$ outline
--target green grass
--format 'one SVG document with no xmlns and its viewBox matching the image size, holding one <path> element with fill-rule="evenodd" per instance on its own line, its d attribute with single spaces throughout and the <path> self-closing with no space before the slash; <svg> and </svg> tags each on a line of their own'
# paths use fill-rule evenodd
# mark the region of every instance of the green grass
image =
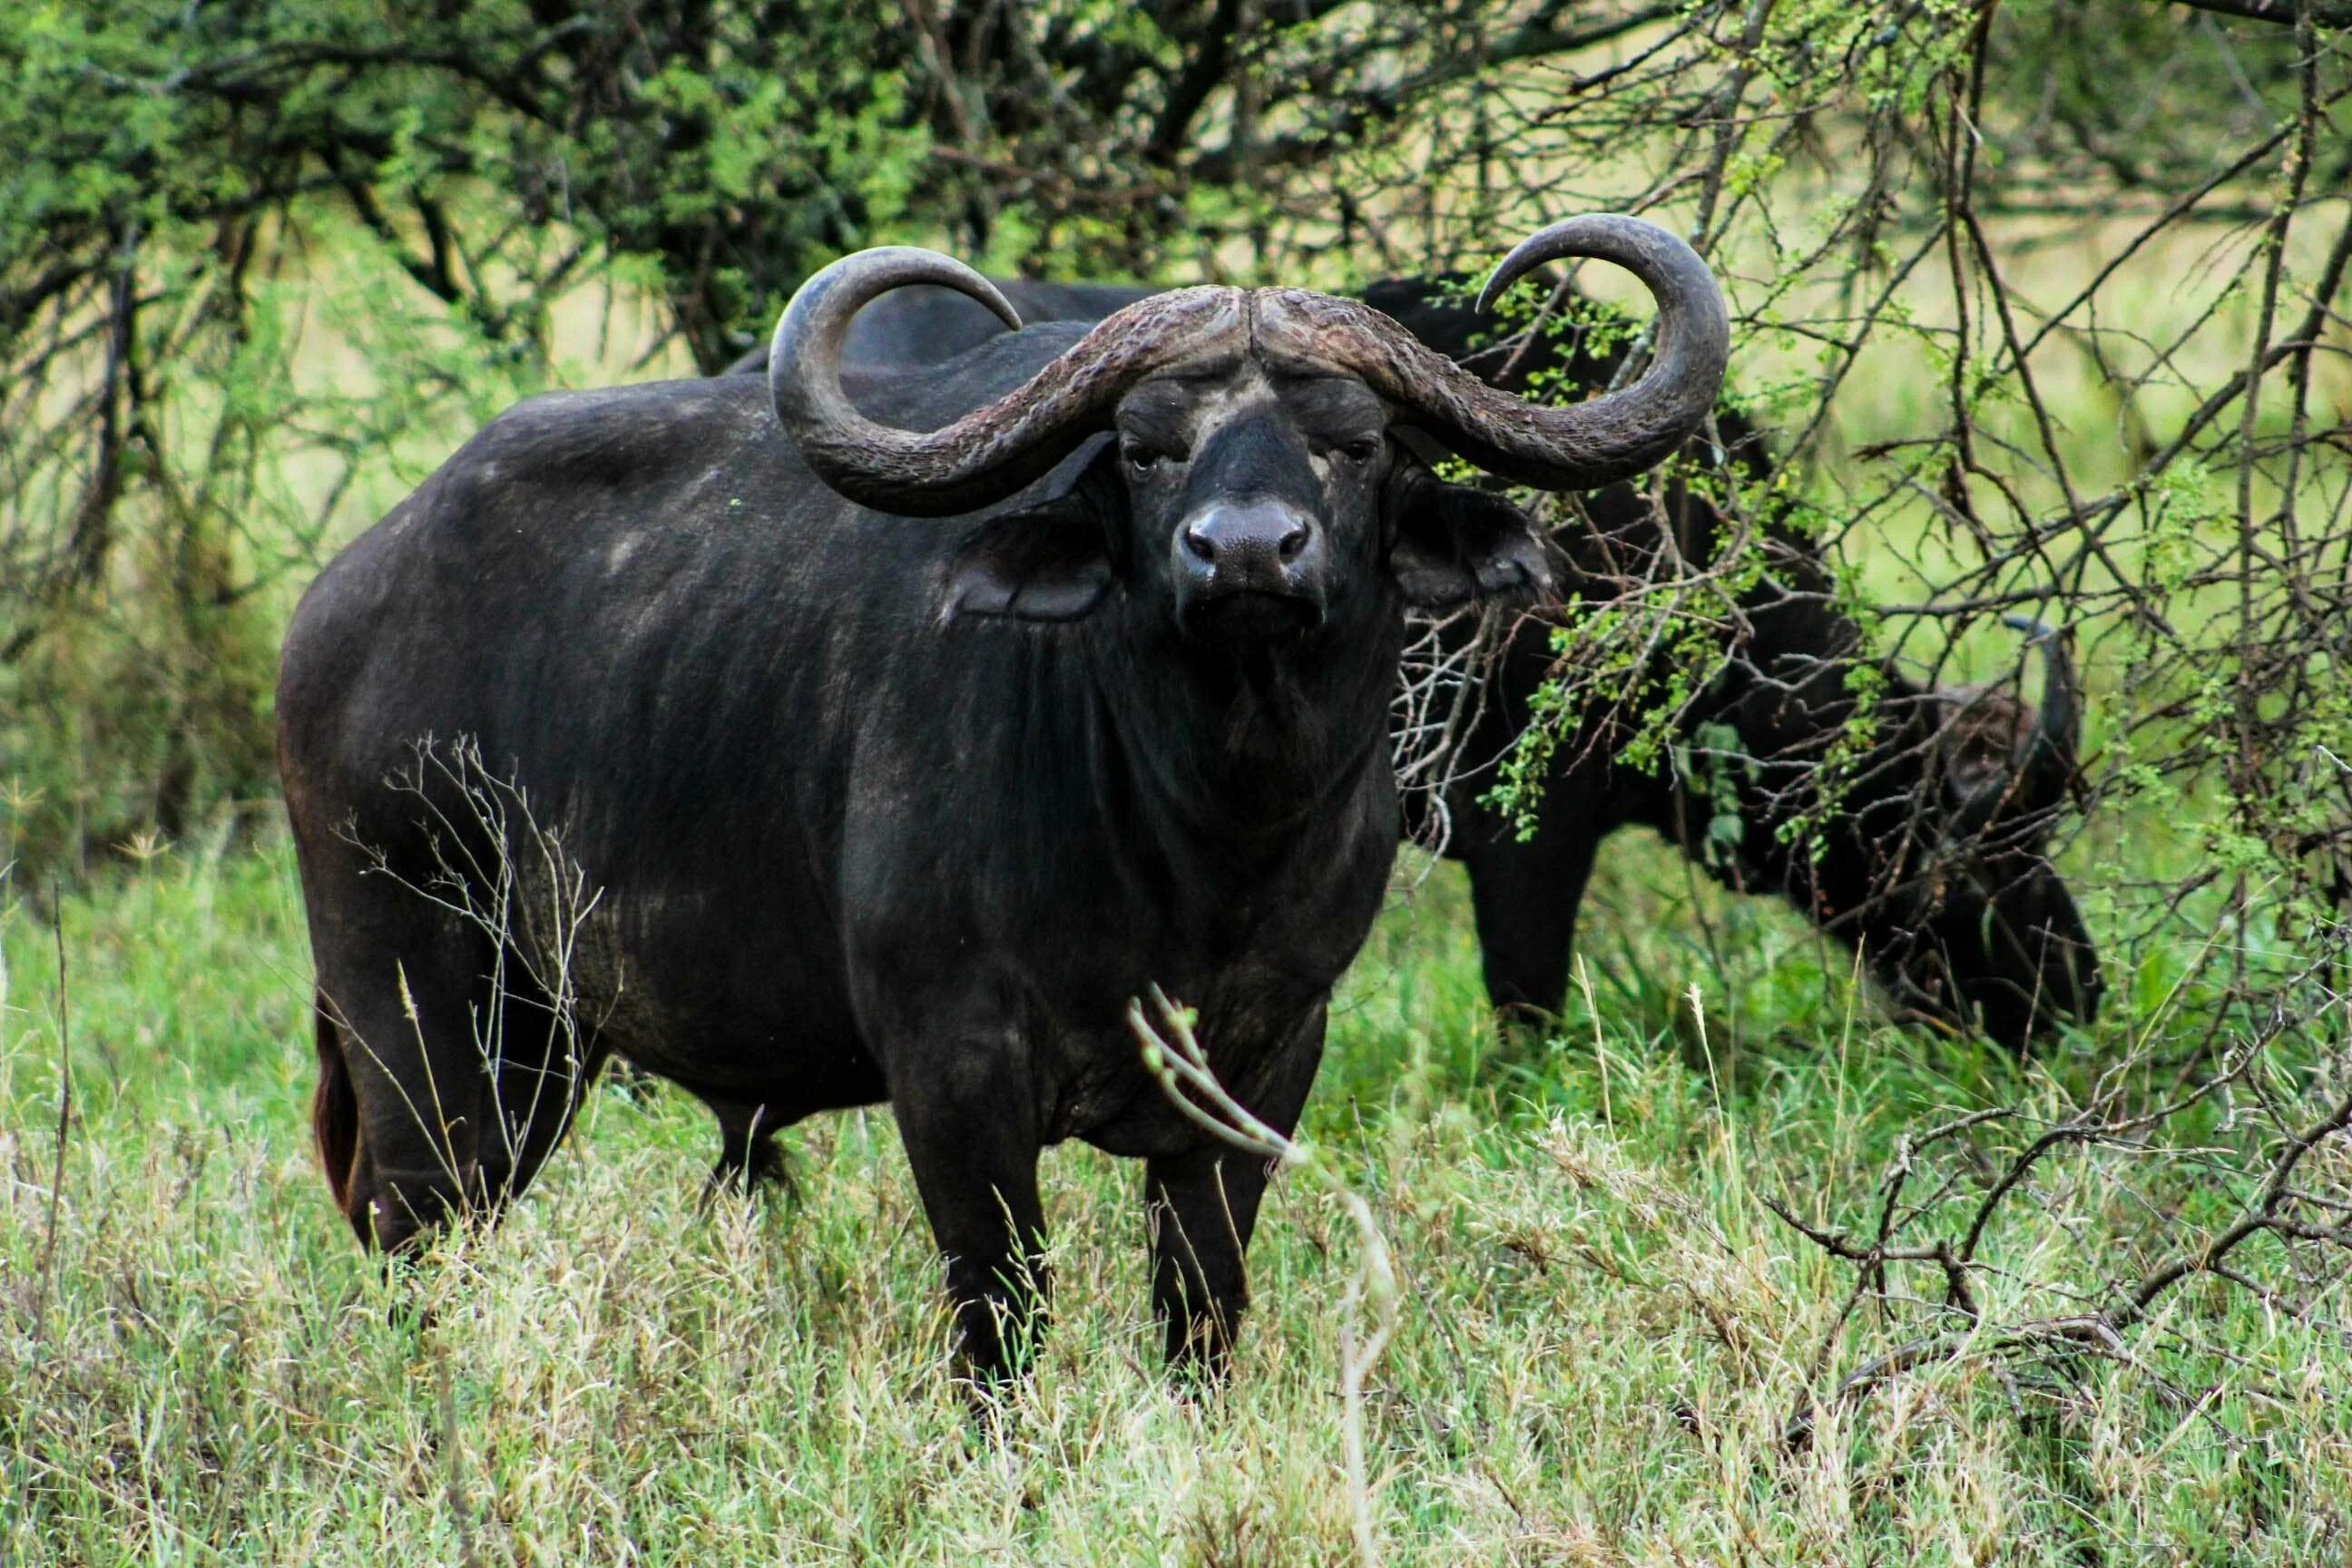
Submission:
<svg viewBox="0 0 2352 1568">
<path fill-rule="evenodd" d="M 928 1236 L 886 1110 L 824 1117 L 790 1135 L 794 1196 L 695 1213 L 716 1135 L 683 1095 L 599 1090 L 566 1150 L 505 1223 L 393 1279 L 360 1255 L 329 1203 L 307 1142 L 309 963 L 290 858 L 281 850 L 218 859 L 170 854 L 64 903 L 76 1105 L 51 1234 L 59 1028 L 48 919 L 6 886 L 0 1089 L 0 1563 L 904 1563 L 1298 1564 L 1349 1557 L 1351 1503 L 1340 1474 L 1339 1297 L 1356 1264 L 1349 1223 L 1310 1184 L 1277 1184 L 1251 1260 L 1258 1303 L 1225 1393 L 1195 1402 L 1163 1381 L 1147 1322 L 1137 1171 L 1073 1145 L 1047 1157 L 1058 1272 L 1053 1338 L 1000 1441 L 980 1435 L 953 1386 Z M 1307 1132 L 1373 1207 L 1404 1289 L 1400 1333 L 1370 1380 L 1370 1500 L 1386 1561 L 1402 1563 L 2314 1563 L 2340 1552 L 2352 1519 L 2352 1361 L 2330 1291 L 2309 1324 L 2220 1286 L 2184 1289 L 2125 1364 L 1966 1359 L 1926 1369 L 1841 1406 L 1801 1455 L 1776 1446 L 1852 1277 L 1765 1212 L 1769 1194 L 1824 1223 L 1864 1226 L 1903 1131 L 1996 1100 L 2055 1113 L 2085 1088 L 2120 1034 L 2071 1040 L 2035 1065 L 1878 1025 L 1793 919 L 1693 888 L 1655 847 L 1625 840 L 1604 859 L 1584 942 L 1601 1016 L 1574 1005 L 1558 1040 L 1497 1037 L 1483 1010 L 1459 874 L 1442 867 L 1389 916 L 1344 989 Z M 2064 1155 L 1994 1230 L 1989 1313 L 2050 1310 L 2053 1291 L 2233 1213 L 2243 1188 L 2195 1147 L 2235 1147 L 2216 1121 L 2164 1148 Z M 1899 1304 L 1840 1339 L 1839 1372 L 1919 1329 Z M 2346 1157 L 2330 1150 L 2312 1181 L 2344 1184 Z"/>
</svg>

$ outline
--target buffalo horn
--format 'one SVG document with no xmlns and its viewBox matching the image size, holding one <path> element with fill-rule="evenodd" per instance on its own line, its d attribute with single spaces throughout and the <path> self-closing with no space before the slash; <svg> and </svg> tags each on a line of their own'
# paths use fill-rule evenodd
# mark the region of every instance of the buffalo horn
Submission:
<svg viewBox="0 0 2352 1568">
<path fill-rule="evenodd" d="M 2015 615 L 2004 616 L 2004 625 L 2024 633 L 2041 655 L 2044 667 L 2043 692 L 2036 721 L 2029 735 L 2021 738 L 2017 760 L 2020 766 L 2031 766 L 2044 757 L 2070 770 L 2079 752 L 2081 718 L 2080 689 L 2061 632 L 2037 620 Z"/>
<path fill-rule="evenodd" d="M 770 354 L 770 388 L 777 416 L 814 472 L 835 490 L 867 507 L 913 516 L 950 516 L 1001 500 L 1045 474 L 1093 432 L 1105 426 L 1118 397 L 1146 374 L 1242 338 L 1244 291 L 1228 288 L 1197 288 L 1149 298 L 1113 314 L 1015 391 L 935 431 L 913 432 L 872 422 L 852 405 L 840 384 L 840 354 L 852 319 L 863 306 L 889 289 L 918 284 L 942 286 L 976 300 L 1017 331 L 1020 318 L 992 282 L 957 260 L 925 249 L 892 247 L 865 250 L 836 260 L 803 283 L 778 322 Z"/>
<path fill-rule="evenodd" d="M 970 296 L 1017 328 L 1018 317 L 991 283 L 961 263 L 931 252 L 898 247 L 866 250 L 835 261 L 803 283 L 778 322 L 769 364 L 775 413 L 814 473 L 838 492 L 866 506 L 910 515 L 946 516 L 983 507 L 1028 485 L 1110 420 L 1119 396 L 1143 378 L 1180 363 L 1251 350 L 1276 366 L 1354 374 L 1404 411 L 1403 421 L 1499 477 L 1544 489 L 1593 489 L 1638 473 L 1668 457 L 1708 416 L 1720 385 L 1727 352 L 1727 321 L 1721 296 L 1705 263 L 1680 238 L 1642 219 L 1598 214 L 1550 225 L 1516 247 L 1490 276 L 1480 304 L 1538 265 L 1570 256 L 1608 259 L 1635 273 L 1658 300 L 1657 352 L 1650 369 L 1632 386 L 1565 408 L 1533 404 L 1491 387 L 1364 304 L 1298 289 L 1195 288 L 1151 297 L 1113 314 L 1013 393 L 937 430 L 919 433 L 878 425 L 855 409 L 840 385 L 839 354 L 855 312 L 886 290 L 932 283 Z"/>
<path fill-rule="evenodd" d="M 1408 411 L 1404 420 L 1480 468 L 1507 479 L 1547 490 L 1588 490 L 1638 474 L 1671 455 L 1707 418 L 1720 387 L 1727 354 L 1728 323 L 1721 294 L 1705 262 L 1678 237 L 1644 220 L 1622 215 L 1589 215 L 1549 225 L 1516 247 L 1490 276 L 1477 301 L 1483 310 L 1509 284 L 1546 262 L 1578 256 L 1609 260 L 1635 273 L 1658 300 L 1657 352 L 1647 372 L 1633 385 L 1568 407 L 1538 405 L 1490 386 L 1367 306 L 1303 290 L 1270 289 L 1259 294 L 1262 342 L 1352 373 Z"/>
</svg>

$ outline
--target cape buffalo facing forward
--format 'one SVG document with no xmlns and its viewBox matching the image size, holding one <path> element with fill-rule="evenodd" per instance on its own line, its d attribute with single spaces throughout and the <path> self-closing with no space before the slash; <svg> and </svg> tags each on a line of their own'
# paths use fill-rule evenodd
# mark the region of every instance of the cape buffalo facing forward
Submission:
<svg viewBox="0 0 2352 1568">
<path fill-rule="evenodd" d="M 1172 1355 L 1218 1360 L 1237 1320 L 1264 1167 L 1202 1135 L 1145 1073 L 1123 1011 L 1152 982 L 1196 1006 L 1214 1070 L 1266 1122 L 1291 1127 L 1319 1059 L 1328 994 L 1366 934 L 1396 849 L 1400 817 L 1387 730 L 1407 609 L 1548 588 L 1548 558 L 1524 515 L 1492 494 L 1439 483 L 1399 439 L 1410 430 L 1521 484 L 1581 490 L 1637 472 L 1676 448 L 1713 405 L 1727 340 L 1720 295 L 1686 246 L 1638 220 L 1602 216 L 1555 225 L 1511 253 L 1492 289 L 1559 255 L 1597 255 L 1632 268 L 1659 299 L 1661 353 L 1641 383 L 1573 408 L 1538 408 L 1486 386 L 1364 305 L 1295 289 L 1195 289 L 1129 306 L 1100 324 L 1002 335 L 944 365 L 843 388 L 842 342 L 862 304 L 903 284 L 941 284 L 1019 321 L 984 279 L 928 252 L 867 251 L 812 278 L 779 323 L 767 387 L 749 375 L 537 398 L 499 417 L 320 575 L 289 630 L 279 688 L 281 762 L 319 971 L 317 1137 L 336 1198 L 364 1242 L 385 1248 L 519 1193 L 561 1137 L 587 1076 L 613 1051 L 685 1086 L 746 1131 L 885 1098 L 892 1102 L 974 1366 L 1004 1369 L 1044 1242 L 1035 1168 L 1041 1145 L 1072 1136 L 1148 1161 L 1155 1291 Z M 588 1035 L 574 1055 L 530 942 L 541 853 L 528 824 L 548 824 L 600 897 L 562 956 Z M 433 775 L 390 790 L 423 736 L 458 737 L 530 801 L 529 814 L 469 816 Z M 520 926 L 487 931 L 447 889 L 450 867 L 516 867 Z"/>
<path fill-rule="evenodd" d="M 1830 577 L 1809 543 L 1777 533 L 1766 539 L 1769 574 L 1742 599 L 1746 626 L 1719 677 L 1685 714 L 1681 729 L 1713 776 L 1703 786 L 1615 765 L 1611 714 L 1596 705 L 1577 713 L 1553 751 L 1532 839 L 1482 801 L 1555 661 L 1547 621 L 1521 619 L 1496 657 L 1445 801 L 1453 824 L 1444 847 L 1468 868 L 1487 987 L 1496 1006 L 1558 1011 L 1564 998 L 1576 913 L 1601 841 L 1621 826 L 1649 825 L 1737 889 L 1780 892 L 1831 932 L 1863 950 L 1872 973 L 1905 1011 L 1984 1032 L 2013 1048 L 2065 1018 L 2090 1019 L 2104 989 L 2095 952 L 2068 891 L 2046 858 L 2047 842 L 2074 766 L 2082 704 L 2061 638 L 2028 622 L 2045 675 L 2039 710 L 1997 688 L 1929 689 L 1886 663 L 1874 743 L 1843 768 L 1843 795 L 1826 803 L 1818 790 L 1820 765 L 1854 710 L 1847 686 L 1862 640 L 1858 626 L 1832 605 Z M 1469 307 L 1459 279 L 1377 282 L 1362 297 L 1430 346 L 1513 394 L 1547 383 L 1579 389 L 1607 384 L 1620 357 L 1567 351 L 1549 334 L 1491 345 L 1492 324 Z M 989 341 L 1005 329 L 965 297 L 941 289 L 908 289 L 860 317 L 848 353 L 868 367 L 905 367 Z M 1603 598 L 1669 537 L 1650 500 L 1620 484 L 1585 498 L 1593 528 L 1564 531 L 1567 595 Z M 1022 281 L 1002 284 L 1026 320 L 1091 320 L 1152 294 L 1142 288 Z M 1666 510 L 1682 559 L 1706 563 L 1720 550 L 1727 519 L 1706 500 L 1670 486 Z M 1728 412 L 1717 416 L 1724 452 L 1753 479 L 1766 477 L 1763 445 L 1747 423 Z M 1819 821 L 1826 848 L 1818 858 L 1779 831 L 1801 814 Z M 1710 827 L 1733 803 L 1743 825 L 1735 846 L 1710 837 Z M 1717 754 L 1696 742 L 1726 725 L 1739 737 L 1736 750 Z M 734 371 L 764 369 L 765 349 L 746 355 Z"/>
</svg>

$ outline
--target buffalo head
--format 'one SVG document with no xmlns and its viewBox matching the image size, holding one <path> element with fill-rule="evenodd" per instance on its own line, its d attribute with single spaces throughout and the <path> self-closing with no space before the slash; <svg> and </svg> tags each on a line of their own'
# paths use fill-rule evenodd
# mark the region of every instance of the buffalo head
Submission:
<svg viewBox="0 0 2352 1568">
<path fill-rule="evenodd" d="M 1992 1038 L 2015 1047 L 2063 1018 L 2090 1019 L 2104 990 L 2097 957 L 2072 898 L 2047 857 L 2049 839 L 2076 769 L 2081 712 L 2079 686 L 2057 631 L 2013 617 L 2009 624 L 2029 633 L 2045 675 L 2038 710 L 1998 685 L 1925 690 L 1906 683 L 1895 700 L 1909 713 L 1898 743 L 1907 763 L 1926 770 L 1897 804 L 1878 790 L 1879 805 L 1857 814 L 1867 839 L 1862 856 L 1874 883 L 1853 911 L 1874 969 L 1906 1009 L 1951 1024 L 1981 1026 Z"/>
<path fill-rule="evenodd" d="M 1494 272 L 1482 302 L 1544 262 L 1572 255 L 1606 258 L 1634 271 L 1659 300 L 1658 354 L 1647 374 L 1629 388 L 1570 407 L 1540 406 L 1493 389 L 1363 303 L 1301 289 L 1201 287 L 1149 298 L 1112 314 L 1012 393 L 932 432 L 895 429 L 866 418 L 842 392 L 840 351 L 856 311 L 887 289 L 931 283 L 971 296 L 1016 329 L 1020 321 L 994 286 L 958 262 L 928 251 L 888 247 L 846 257 L 808 279 L 779 321 L 769 362 L 775 411 L 813 471 L 840 494 L 875 510 L 920 517 L 977 512 L 1056 474 L 1023 509 L 992 516 L 967 537 L 947 572 L 943 612 L 1073 621 L 1117 594 L 1154 624 L 1195 647 L 1259 646 L 1360 623 L 1403 602 L 1431 607 L 1549 585 L 1548 550 L 1526 517 L 1498 497 L 1439 482 L 1397 437 L 1410 430 L 1501 477 L 1549 490 L 1584 490 L 1643 470 L 1670 454 L 1708 414 L 1723 373 L 1728 332 L 1721 299 L 1704 264 L 1679 239 L 1637 218 L 1599 215 L 1551 225 L 1516 248 Z"/>
</svg>

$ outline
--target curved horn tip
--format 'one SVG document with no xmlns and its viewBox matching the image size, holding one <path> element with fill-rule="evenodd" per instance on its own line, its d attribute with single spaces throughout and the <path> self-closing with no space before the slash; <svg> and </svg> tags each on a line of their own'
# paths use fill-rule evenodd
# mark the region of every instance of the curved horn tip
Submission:
<svg viewBox="0 0 2352 1568">
<path fill-rule="evenodd" d="M 1446 377 L 1466 374 L 1450 363 L 1430 367 L 1441 386 L 1422 389 L 1402 375 L 1391 394 L 1427 418 L 1431 435 L 1497 477 L 1547 490 L 1588 490 L 1639 474 L 1672 455 L 1706 424 L 1722 384 L 1729 349 L 1729 319 L 1719 284 L 1705 260 L 1678 236 L 1643 218 L 1595 213 L 1549 225 L 1510 250 L 1478 294 L 1477 308 L 1489 309 L 1503 289 L 1543 262 L 1575 256 L 1604 260 L 1633 273 L 1655 302 L 1654 351 L 1648 367 L 1635 382 L 1570 406 L 1547 407 L 1476 383 L 1461 386 Z"/>
<path fill-rule="evenodd" d="M 2062 759 L 2071 759 L 2080 752 L 2082 716 L 2081 694 L 2062 629 L 2020 613 L 2002 616 L 2003 625 L 2027 635 L 2029 645 L 2040 650 L 2045 665 L 2044 689 L 2032 737 L 2024 743 L 2027 756 L 2046 748 Z"/>
<path fill-rule="evenodd" d="M 1629 251 L 1660 246 L 1669 252 L 1689 252 L 1693 261 L 1698 258 L 1681 237 L 1646 219 L 1626 214 L 1601 213 L 1580 215 L 1547 225 L 1518 243 L 1493 269 L 1477 297 L 1474 310 L 1487 314 L 1502 292 L 1539 266 L 1556 259 L 1588 257 L 1623 263 L 1622 257 Z"/>
<path fill-rule="evenodd" d="M 778 331 L 796 315 L 807 315 L 837 286 L 853 277 L 866 287 L 868 298 L 898 287 L 930 285 L 952 289 L 981 303 L 1013 331 L 1024 325 L 1014 308 L 992 281 L 960 259 L 920 247 L 887 246 L 868 247 L 839 257 L 804 279 L 779 316 Z"/>
<path fill-rule="evenodd" d="M 914 247 L 879 247 L 842 256 L 804 279 L 782 309 L 771 340 L 768 373 L 771 403 L 780 423 L 806 456 L 812 444 L 870 444 L 878 429 L 854 407 L 841 386 L 839 362 L 855 316 L 867 304 L 890 290 L 920 284 L 943 288 L 976 300 L 1016 331 L 1021 325 L 1018 314 L 993 284 L 963 262 L 934 251 Z"/>
<path fill-rule="evenodd" d="M 987 308 L 1012 331 L 1020 331 L 1024 324 L 1017 310 L 992 280 L 975 271 L 965 268 L 969 281 L 976 286 L 971 296 Z"/>
</svg>

